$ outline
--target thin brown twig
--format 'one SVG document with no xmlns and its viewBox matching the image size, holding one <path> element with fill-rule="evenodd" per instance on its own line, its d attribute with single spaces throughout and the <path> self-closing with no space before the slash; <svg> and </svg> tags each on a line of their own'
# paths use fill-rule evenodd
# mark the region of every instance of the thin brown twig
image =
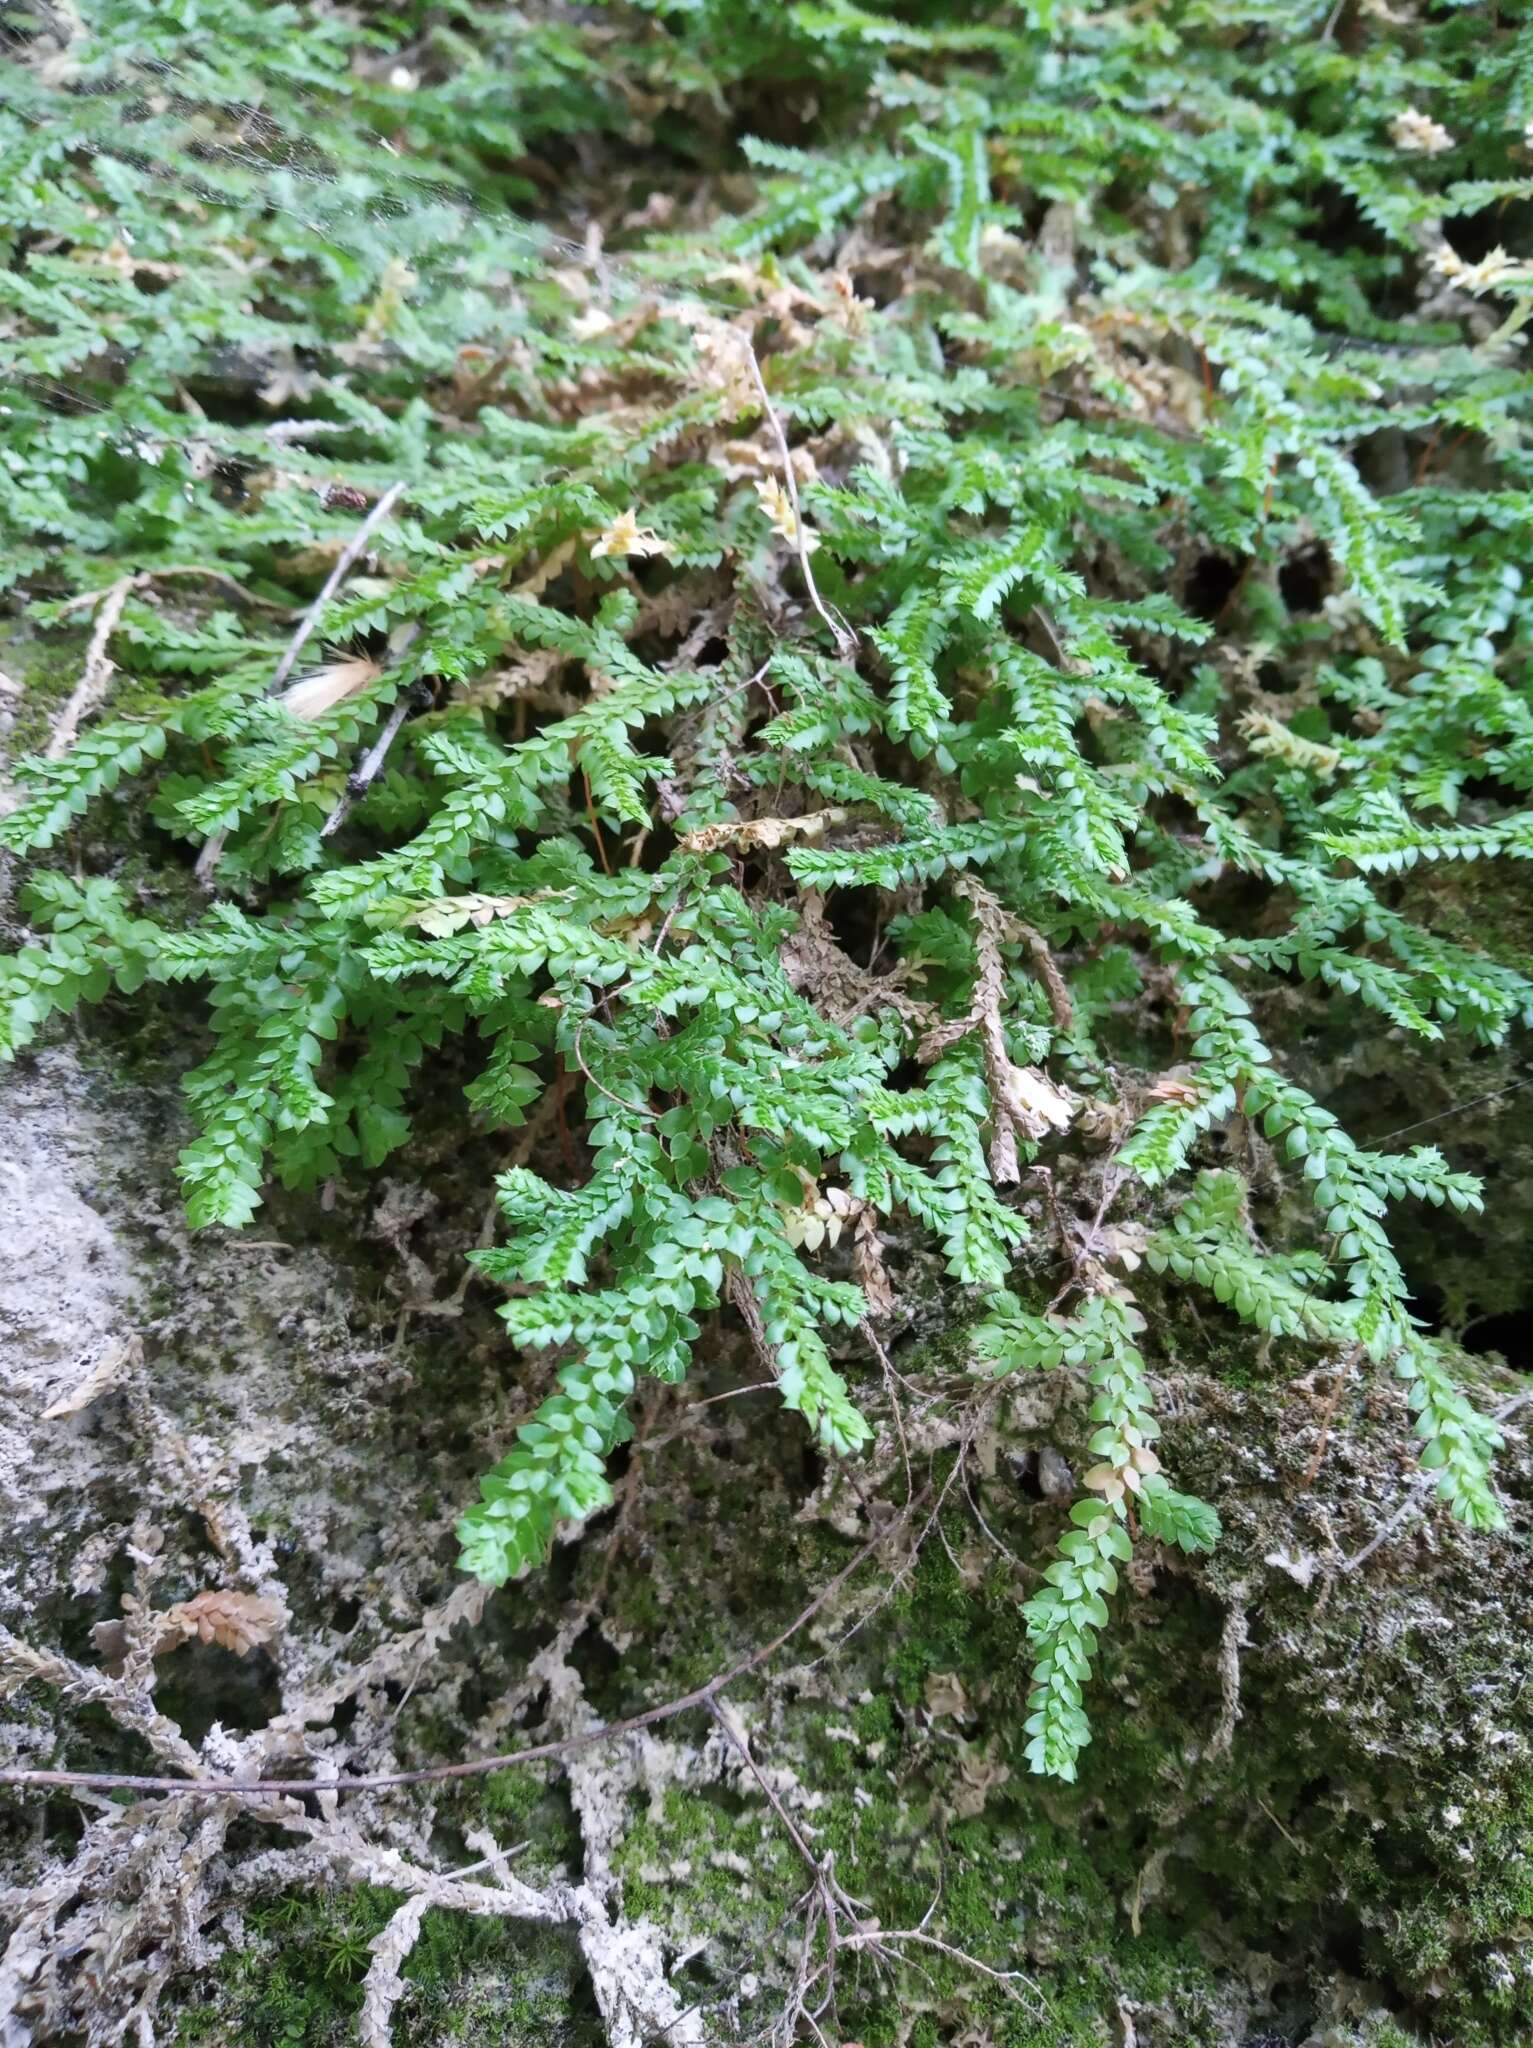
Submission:
<svg viewBox="0 0 1533 2048">
<path fill-rule="evenodd" d="M 745 1325 L 758 1359 L 777 1383 L 779 1369 L 775 1350 L 768 1339 L 765 1322 L 758 1300 L 747 1276 L 737 1268 L 730 1268 L 726 1278 L 726 1291 L 729 1299 L 739 1313 Z"/>
<path fill-rule="evenodd" d="M 733 1994 L 741 1979 L 754 1970 L 755 1955 L 748 1955 L 725 1979 L 721 1986 L 706 1996 L 696 2000 L 673 2019 L 646 2037 L 643 2048 L 655 2048 L 684 2021 L 703 2011 L 725 2003 Z M 795 1914 L 804 1909 L 813 1893 L 806 1892 L 787 1906 L 762 1941 L 762 1949 L 769 1949 Z"/>
<path fill-rule="evenodd" d="M 604 876 L 611 880 L 613 874 L 594 801 L 592 787 L 588 774 L 582 769 L 581 778 L 585 801 L 586 813 Z"/>
<path fill-rule="evenodd" d="M 601 1094 L 632 1113 L 639 1114 L 652 1121 L 660 1121 L 660 1114 L 645 1105 L 631 1101 L 616 1094 L 597 1079 L 584 1060 L 581 1050 L 582 1033 L 590 1021 L 589 1017 L 582 1017 L 576 1025 L 573 1036 L 572 1050 L 575 1060 L 587 1082 Z"/>
<path fill-rule="evenodd" d="M 1321 1414 L 1319 1434 L 1313 1453 L 1299 1482 L 1299 1491 L 1307 1491 L 1312 1488 L 1322 1468 L 1329 1443 L 1331 1430 L 1344 1390 L 1354 1368 L 1365 1354 L 1364 1347 L 1358 1343 L 1334 1367 L 1332 1387 Z"/>
<path fill-rule="evenodd" d="M 139 576 L 123 576 L 97 596 L 98 603 L 81 677 L 65 704 L 53 728 L 44 754 L 47 759 L 60 760 L 74 742 L 81 720 L 103 699 L 114 671 L 106 651 L 130 594 L 142 584 Z"/>
<path fill-rule="evenodd" d="M 707 1701 L 708 1710 L 716 1725 L 753 1775 L 781 1824 L 811 1872 L 820 1874 L 821 1866 L 800 1830 L 787 1811 L 779 1795 L 756 1761 L 748 1744 L 731 1723 L 715 1696 Z"/>
<path fill-rule="evenodd" d="M 354 431 L 356 423 L 351 420 L 337 420 L 289 418 L 268 423 L 263 430 L 264 438 L 280 445 L 335 433 Z"/>
<path fill-rule="evenodd" d="M 1453 1104 L 1448 1109 L 1377 1136 L 1362 1141 L 1368 1148 L 1375 1151 L 1392 1140 L 1468 1112 L 1519 1090 L 1533 1081 L 1533 1072 L 1526 1072 L 1504 1087 Z"/>
<path fill-rule="evenodd" d="M 850 659 L 857 651 L 857 637 L 848 626 L 830 611 L 820 596 L 811 565 L 807 534 L 802 515 L 789 443 L 780 419 L 773 405 L 753 346 L 748 338 L 743 338 L 745 353 L 768 422 L 778 446 L 785 485 L 793 512 L 795 547 L 806 590 L 812 605 L 830 631 L 838 652 L 843 659 Z"/>
<path fill-rule="evenodd" d="M 1304 1850 L 1304 1846 L 1285 1825 L 1264 1799 L 1256 1794 L 1256 1803 L 1288 1843 L 1302 1854 Z"/>
<path fill-rule="evenodd" d="M 776 1790 L 755 1759 L 747 1742 L 731 1723 L 716 1699 L 708 1704 L 716 1725 L 748 1768 L 811 1875 L 814 1884 L 807 1898 L 804 1933 L 794 1986 L 780 2024 L 784 2037 L 790 2039 L 800 2018 L 806 2021 L 817 2037 L 823 2039 L 816 2019 L 834 2004 L 837 1949 L 845 1943 L 839 1924 L 843 1913 L 859 1935 L 873 1932 L 862 1916 L 860 1902 L 853 1899 L 835 1877 L 833 1853 L 818 1859 Z M 823 1916 L 826 1938 L 825 1957 L 812 1973 L 808 1967 L 817 1916 Z M 823 1977 L 827 1996 L 813 2012 L 809 2009 L 808 1994 Z"/>
<path fill-rule="evenodd" d="M 900 1447 L 905 1476 L 907 1504 L 914 1495 L 914 1480 L 908 1441 L 897 1384 L 899 1378 L 887 1351 L 874 1330 L 869 1319 L 865 1317 L 857 1325 L 880 1365 L 888 1392 Z"/>
<path fill-rule="evenodd" d="M 164 564 L 140 572 L 130 580 L 138 587 L 144 588 L 157 581 L 184 578 L 208 581 L 220 585 L 240 602 L 248 606 L 291 616 L 291 608 L 274 600 L 259 597 L 248 591 L 226 570 L 203 564 Z M 92 610 L 115 586 L 110 585 L 84 592 L 64 601 L 58 608 L 60 615 L 78 609 Z"/>
<path fill-rule="evenodd" d="M 874 1929 L 842 1937 L 842 1945 L 848 1947 L 863 1946 L 874 1948 L 883 1944 L 901 1942 L 916 1944 L 935 1950 L 1002 1987 L 1008 1995 L 1023 2003 L 1021 1995 L 1012 1988 L 1018 1983 L 1023 1984 L 1048 2007 L 1041 1991 L 1033 1979 L 1022 1971 L 1002 1971 L 984 1963 L 973 1955 L 920 1930 L 894 1930 Z"/>
<path fill-rule="evenodd" d="M 103 588 L 80 594 L 60 607 L 62 613 L 84 608 L 96 613 L 80 681 L 64 705 L 45 750 L 45 759 L 60 759 L 75 741 L 80 723 L 105 696 L 115 669 L 107 655 L 108 645 L 119 624 L 128 596 L 151 587 L 156 581 L 183 577 L 209 581 L 229 590 L 242 603 L 280 612 L 283 607 L 250 595 L 228 572 L 205 565 L 165 565 L 122 577 Z"/>
<path fill-rule="evenodd" d="M 818 1858 L 777 1791 L 756 1760 L 749 1744 L 714 1698 L 707 1703 L 715 1724 L 750 1772 L 811 1875 L 812 1886 L 799 1903 L 806 1916 L 794 1984 L 778 2027 L 781 2037 L 791 2040 L 801 2019 L 819 2040 L 825 2039 L 817 2019 L 834 2006 L 838 1950 L 865 1952 L 892 1974 L 891 1944 L 909 1944 L 933 1950 L 1001 1987 L 1014 2001 L 1025 2003 L 1015 1985 L 1024 1984 L 1046 2011 L 1051 2009 L 1036 1983 L 1022 1971 L 1002 1971 L 926 1931 L 937 1903 L 936 1897 L 916 1929 L 886 1930 L 866 1916 L 864 1904 L 850 1895 L 835 1875 L 833 1852 Z M 826 1954 L 812 1971 L 808 1968 L 817 1922 L 823 1916 Z M 823 1979 L 826 1997 L 811 2011 L 809 1994 Z"/>
<path fill-rule="evenodd" d="M 490 1757 L 405 1771 L 331 1780 L 305 1779 L 232 1780 L 211 1777 L 200 1781 L 141 1775 L 28 1769 L 0 1769 L 0 1788 L 118 1790 L 170 1795 L 254 1798 L 384 1790 L 477 1777 L 538 1762 L 558 1760 L 580 1750 L 661 1724 L 699 1707 L 708 1708 L 727 1687 L 760 1669 L 830 1603 L 856 1573 L 924 1503 L 924 1494 L 888 1528 L 876 1532 L 781 1632 L 703 1684 L 671 1700 L 616 1721 L 562 1738 Z"/>
<path fill-rule="evenodd" d="M 1037 1579 L 1043 1575 L 1038 1568 L 1024 1564 L 995 1533 L 986 1521 L 965 1473 L 962 1483 L 966 1501 L 978 1527 L 986 1538 L 1016 1571 L 1027 1577 Z"/>
<path fill-rule="evenodd" d="M 933 1527 L 940 1527 L 941 1512 L 979 1433 L 983 1419 L 998 1397 L 997 1389 L 987 1388 L 974 1404 L 971 1427 L 960 1438 L 953 1466 L 907 1555 L 873 1603 L 808 1669 L 812 1671 L 829 1662 L 888 1605 L 915 1564 Z M 913 1516 L 930 1499 L 935 1483 L 929 1480 L 918 1498 L 901 1511 L 898 1526 Z"/>
<path fill-rule="evenodd" d="M 1341 1561 L 1336 1570 L 1341 1576 L 1353 1573 L 1374 1555 L 1424 1504 L 1437 1487 L 1439 1475 L 1433 1470 L 1420 1475 L 1412 1484 L 1393 1514 L 1383 1523 L 1364 1547 L 1354 1555 Z M 1533 1399 L 1533 1389 L 1515 1396 L 1493 1411 L 1491 1419 L 1497 1423 L 1503 1421 Z"/>
<path fill-rule="evenodd" d="M 1083 1244 L 1067 1244 L 1071 1258 L 1071 1269 L 1065 1280 L 1048 1305 L 1044 1315 L 1052 1316 L 1080 1283 L 1088 1267 L 1096 1263 L 1096 1251 L 1098 1236 L 1108 1211 L 1128 1177 L 1126 1173 L 1109 1162 L 1103 1177 L 1101 1197 Z"/>
<path fill-rule="evenodd" d="M 305 610 L 276 667 L 265 694 L 275 696 L 287 682 L 297 658 L 313 632 L 324 609 L 365 548 L 372 535 L 385 520 L 405 488 L 403 480 L 398 480 L 384 491 L 339 556 L 315 599 Z M 227 830 L 218 831 L 203 844 L 194 866 L 195 879 L 202 888 L 210 887 L 227 841 Z"/>
<path fill-rule="evenodd" d="M 381 732 L 348 778 L 346 787 L 336 802 L 321 828 L 320 839 L 328 839 L 341 827 L 355 802 L 363 796 L 382 771 L 389 751 L 412 710 L 429 701 L 429 693 L 419 683 L 401 694 Z"/>
<path fill-rule="evenodd" d="M 652 955 L 657 957 L 660 953 L 673 922 L 682 906 L 683 897 L 679 894 L 677 900 L 666 913 L 651 948 Z"/>
<path fill-rule="evenodd" d="M 313 632 L 324 610 L 376 531 L 390 514 L 405 488 L 404 480 L 397 480 L 381 495 L 337 559 L 318 594 L 303 614 L 279 662 L 267 689 L 267 695 L 276 695 L 287 682 L 300 654 Z"/>
<path fill-rule="evenodd" d="M 1067 1034 L 1073 1030 L 1073 1008 L 1067 984 L 1044 937 L 1037 929 L 1023 921 L 1014 919 L 1013 926 L 1018 937 L 1028 948 L 1045 989 L 1054 1023 L 1060 1032 Z"/>
<path fill-rule="evenodd" d="M 1037 620 L 1050 644 L 1057 664 L 1062 668 L 1066 666 L 1068 658 L 1050 615 L 1042 606 L 1033 606 L 1032 616 Z"/>
<path fill-rule="evenodd" d="M 693 1417 L 702 1409 L 753 1394 L 777 1391 L 778 1383 L 774 1380 L 765 1380 L 730 1389 L 686 1404 L 679 1425 L 662 1436 L 648 1440 L 644 1447 L 647 1452 L 653 1453 L 683 1438 Z"/>
</svg>

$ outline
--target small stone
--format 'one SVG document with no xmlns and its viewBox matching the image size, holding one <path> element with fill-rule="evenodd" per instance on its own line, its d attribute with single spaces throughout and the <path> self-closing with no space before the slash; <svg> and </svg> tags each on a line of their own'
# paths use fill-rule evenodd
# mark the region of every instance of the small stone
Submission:
<svg viewBox="0 0 1533 2048">
<path fill-rule="evenodd" d="M 961 1680 L 956 1673 L 933 1674 L 926 1679 L 924 1694 L 926 1708 L 934 1717 L 971 1718 L 971 1709 L 967 1694 Z"/>
<path fill-rule="evenodd" d="M 1037 1484 L 1044 1498 L 1056 1501 L 1071 1495 L 1075 1492 L 1075 1478 L 1068 1461 L 1054 1445 L 1046 1445 L 1038 1452 L 1036 1470 Z"/>
</svg>

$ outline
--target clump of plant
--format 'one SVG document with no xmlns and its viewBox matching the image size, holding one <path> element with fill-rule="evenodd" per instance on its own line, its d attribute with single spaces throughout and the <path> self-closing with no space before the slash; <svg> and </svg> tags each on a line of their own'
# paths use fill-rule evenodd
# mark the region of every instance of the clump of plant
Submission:
<svg viewBox="0 0 1533 2048">
<path fill-rule="evenodd" d="M 578 1129 L 579 1171 L 529 1155 L 498 1180 L 504 1238 L 480 1256 L 518 1352 L 551 1361 L 545 1393 L 461 1520 L 464 1568 L 496 1584 L 540 1562 L 556 1526 L 599 1510 L 638 1379 L 681 1380 L 708 1317 L 741 1313 L 789 1405 L 830 1455 L 856 1457 L 871 1429 L 826 1339 L 898 1308 L 889 1226 L 935 1245 L 997 1371 L 1076 1370 L 1092 1388 L 1091 1470 L 1027 1620 L 1037 1659 L 1028 1734 L 1035 1769 L 1074 1776 L 1095 1641 L 1135 1540 L 1209 1546 L 1218 1518 L 1161 1472 L 1137 1262 L 1268 1334 L 1350 1351 L 1408 1383 L 1424 1460 L 1460 1521 L 1495 1526 L 1494 1429 L 1455 1386 L 1448 1350 L 1414 1318 L 1387 1217 L 1402 1200 L 1477 1207 L 1480 1190 L 1430 1146 L 1369 1150 L 1302 1088 L 1258 1032 L 1251 1000 L 1284 978 L 1320 983 L 1363 1030 L 1496 1043 L 1533 1012 L 1526 962 L 1449 938 L 1403 906 L 1403 869 L 1533 855 L 1533 705 L 1528 701 L 1526 267 L 1489 245 L 1528 217 L 1529 31 L 1461 9 L 1424 16 L 1191 1 L 1170 11 L 786 3 L 551 9 L 475 45 L 328 18 L 291 43 L 235 0 L 212 23 L 117 3 L 90 27 L 20 30 L 0 102 L 0 345 L 10 379 L 0 480 L 11 602 L 42 629 L 86 628 L 81 685 L 19 777 L 0 840 L 32 861 L 25 903 L 37 935 L 0 966 L 0 1028 L 9 1051 L 74 1003 L 163 981 L 204 987 L 213 1049 L 187 1080 L 186 1206 L 198 1227 L 247 1224 L 270 1177 L 294 1189 L 377 1167 L 406 1142 L 438 1046 L 461 1039 L 475 1065 L 464 1117 L 516 1132 L 557 1099 Z M 1157 1190 L 1161 1223 L 1131 1245 L 1100 1216 L 1036 1296 L 1010 1291 L 1034 1166 L 1091 1156 L 1103 1191 Z M 638 121 L 696 221 L 592 179 L 584 246 L 568 249 L 519 218 L 548 187 L 523 171 L 577 130 L 632 140 Z M 1269 1249 L 1236 1174 L 1205 1170 L 1208 1134 L 1237 1124 L 1273 1151 L 1314 1209 L 1309 1249 Z M 110 807 L 129 805 L 206 900 L 157 915 L 110 871 Z M 756 196 L 742 210 L 735 144 L 785 102 L 806 113 L 795 142 L 746 141 Z M 1114 1052 L 1124 1015 L 1165 1058 L 1129 1069 Z"/>
</svg>

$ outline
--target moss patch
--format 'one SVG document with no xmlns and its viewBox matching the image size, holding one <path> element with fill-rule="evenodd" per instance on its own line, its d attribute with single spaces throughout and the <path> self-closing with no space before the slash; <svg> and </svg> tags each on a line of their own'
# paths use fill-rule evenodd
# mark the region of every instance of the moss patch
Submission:
<svg viewBox="0 0 1533 2048">
<path fill-rule="evenodd" d="M 386 1924 L 400 1896 L 367 1885 L 346 1893 L 288 1893 L 247 1913 L 243 1940 L 229 1948 L 218 1969 L 209 2004 L 181 2013 L 174 2038 L 180 2048 L 219 2048 L 234 2040 L 253 2048 L 323 2048 L 353 2043 L 371 1942 Z M 394 2012 L 395 2048 L 424 2048 L 445 2042 L 496 2043 L 498 2048 L 600 2048 L 603 2037 L 573 1943 L 546 1931 L 432 1909 L 423 1918 L 420 1936 L 403 1972 L 409 1991 Z"/>
</svg>

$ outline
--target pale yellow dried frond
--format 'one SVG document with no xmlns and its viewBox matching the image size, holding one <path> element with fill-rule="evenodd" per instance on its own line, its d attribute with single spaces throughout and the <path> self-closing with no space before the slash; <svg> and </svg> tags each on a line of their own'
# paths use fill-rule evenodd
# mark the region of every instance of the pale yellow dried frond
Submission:
<svg viewBox="0 0 1533 2048">
<path fill-rule="evenodd" d="M 636 510 L 630 509 L 621 513 L 605 527 L 589 551 L 593 559 L 606 558 L 669 556 L 672 551 L 671 544 L 650 529 L 640 527 Z"/>
<path fill-rule="evenodd" d="M 1342 755 L 1337 748 L 1304 738 L 1276 719 L 1258 710 L 1250 710 L 1241 718 L 1240 726 L 1254 753 L 1277 760 L 1322 780 L 1329 779 L 1341 765 Z"/>
<path fill-rule="evenodd" d="M 1440 154 L 1454 147 L 1455 138 L 1440 122 L 1414 108 L 1407 108 L 1397 115 L 1391 124 L 1391 137 L 1397 148 L 1406 153 L 1429 155 Z"/>
<path fill-rule="evenodd" d="M 801 526 L 793 501 L 784 484 L 776 476 L 755 481 L 754 487 L 762 509 L 776 534 L 797 549 L 801 543 Z M 818 537 L 805 525 L 802 529 L 802 544 L 806 552 L 813 552 L 819 545 Z"/>
<path fill-rule="evenodd" d="M 277 700 L 291 715 L 307 720 L 316 719 L 337 704 L 356 694 L 376 679 L 381 672 L 378 663 L 366 658 L 356 658 L 330 664 L 291 684 Z"/>
<path fill-rule="evenodd" d="M 817 840 L 831 827 L 846 822 L 850 814 L 844 807 L 832 806 L 813 813 L 786 817 L 769 817 L 751 821 L 731 820 L 700 828 L 680 836 L 679 843 L 687 852 L 710 854 L 727 844 L 775 850 L 790 840 L 800 839 Z"/>
<path fill-rule="evenodd" d="M 1509 285 L 1533 286 L 1533 266 L 1513 259 L 1499 244 L 1476 263 L 1467 263 L 1450 247 L 1440 248 L 1433 260 L 1433 270 L 1463 289 L 1478 294 Z"/>
</svg>

